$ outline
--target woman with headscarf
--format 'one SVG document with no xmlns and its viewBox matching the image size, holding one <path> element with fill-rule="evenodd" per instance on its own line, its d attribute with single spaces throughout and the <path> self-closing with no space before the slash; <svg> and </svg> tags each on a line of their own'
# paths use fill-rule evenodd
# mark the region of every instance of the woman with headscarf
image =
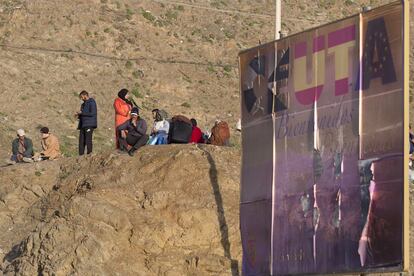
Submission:
<svg viewBox="0 0 414 276">
<path fill-rule="evenodd" d="M 124 88 L 125 89 L 121 89 L 118 93 L 118 98 L 116 98 L 114 102 L 115 116 L 115 120 L 116 146 L 117 150 L 119 148 L 118 137 L 118 132 L 117 130 L 118 126 L 119 126 L 125 122 L 130 119 L 130 113 L 133 105 L 132 105 L 131 101 L 128 100 L 129 96 L 128 94 L 128 90 Z"/>
</svg>

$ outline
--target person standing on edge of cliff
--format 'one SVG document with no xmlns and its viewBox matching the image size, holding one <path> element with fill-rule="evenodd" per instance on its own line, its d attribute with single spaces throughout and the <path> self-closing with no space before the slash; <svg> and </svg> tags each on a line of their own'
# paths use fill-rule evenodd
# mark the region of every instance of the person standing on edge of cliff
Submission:
<svg viewBox="0 0 414 276">
<path fill-rule="evenodd" d="M 17 138 L 13 140 L 12 145 L 12 154 L 11 158 L 7 162 L 7 164 L 12 165 L 22 162 L 30 163 L 34 161 L 33 160 L 32 158 L 34 153 L 33 148 L 33 144 L 31 140 L 25 136 L 25 131 L 22 129 L 18 129 L 17 132 Z"/>
<path fill-rule="evenodd" d="M 146 133 L 147 127 L 146 121 L 139 116 L 139 109 L 135 106 L 131 111 L 131 119 L 127 121 L 123 124 L 118 127 L 119 135 L 118 133 L 119 138 L 120 150 L 123 151 L 127 151 L 130 156 L 133 156 L 135 151 L 146 144 L 149 138 Z"/>
<path fill-rule="evenodd" d="M 97 106 L 95 101 L 93 98 L 89 97 L 89 93 L 84 90 L 79 94 L 79 97 L 83 102 L 81 106 L 80 111 L 75 114 L 79 121 L 78 126 L 79 131 L 80 129 L 79 142 L 79 155 L 83 155 L 85 151 L 85 146 L 87 149 L 87 154 L 92 153 L 93 143 L 92 144 L 93 139 L 92 137 L 94 129 L 97 128 Z"/>
<path fill-rule="evenodd" d="M 116 149 L 119 149 L 118 132 L 117 128 L 124 123 L 130 119 L 130 113 L 133 106 L 132 102 L 128 100 L 129 96 L 128 91 L 127 89 L 122 89 L 118 92 L 118 96 L 115 100 L 113 106 L 114 106 L 115 114 L 115 127 Z"/>
</svg>

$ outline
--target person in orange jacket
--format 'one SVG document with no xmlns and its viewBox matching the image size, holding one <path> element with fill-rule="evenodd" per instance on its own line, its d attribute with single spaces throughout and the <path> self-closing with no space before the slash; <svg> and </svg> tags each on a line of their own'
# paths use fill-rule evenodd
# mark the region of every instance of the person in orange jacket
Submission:
<svg viewBox="0 0 414 276">
<path fill-rule="evenodd" d="M 133 105 L 132 105 L 131 101 L 128 100 L 128 90 L 124 88 L 125 89 L 121 89 L 118 93 L 118 98 L 116 98 L 114 102 L 115 116 L 115 120 L 116 148 L 119 149 L 118 135 L 117 128 L 124 123 L 130 119 L 130 113 Z"/>
</svg>

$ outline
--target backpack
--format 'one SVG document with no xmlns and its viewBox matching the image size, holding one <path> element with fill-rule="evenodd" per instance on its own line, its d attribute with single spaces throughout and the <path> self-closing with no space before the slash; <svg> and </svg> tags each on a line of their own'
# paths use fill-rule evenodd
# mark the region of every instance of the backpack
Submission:
<svg viewBox="0 0 414 276">
<path fill-rule="evenodd" d="M 218 121 L 214 126 L 211 131 L 210 143 L 213 145 L 221 146 L 228 145 L 228 141 L 230 137 L 230 131 L 227 122 L 223 121 Z"/>
<path fill-rule="evenodd" d="M 178 115 L 173 117 L 170 124 L 169 135 L 169 143 L 188 143 L 191 137 L 192 131 L 192 125 L 190 120 L 186 117 L 181 115 Z"/>
</svg>

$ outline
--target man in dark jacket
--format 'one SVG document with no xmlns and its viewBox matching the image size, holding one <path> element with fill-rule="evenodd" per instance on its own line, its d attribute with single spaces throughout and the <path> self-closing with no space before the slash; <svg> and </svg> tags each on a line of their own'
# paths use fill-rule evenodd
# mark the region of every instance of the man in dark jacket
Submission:
<svg viewBox="0 0 414 276">
<path fill-rule="evenodd" d="M 146 134 L 147 130 L 147 126 L 146 121 L 139 116 L 139 110 L 137 107 L 133 107 L 130 114 L 131 115 L 131 119 L 127 121 L 118 127 L 119 135 L 118 134 L 119 139 L 120 151 L 127 151 L 130 156 L 133 156 L 134 152 L 139 148 L 143 146 L 147 143 L 149 136 Z"/>
<path fill-rule="evenodd" d="M 13 140 L 12 145 L 12 155 L 10 159 L 8 162 L 9 165 L 15 164 L 18 162 L 25 162 L 29 163 L 34 162 L 32 158 L 34 154 L 33 148 L 33 144 L 31 140 L 25 136 L 25 132 L 23 129 L 19 129 L 18 131 L 17 129 L 17 138 Z"/>
<path fill-rule="evenodd" d="M 79 112 L 77 112 L 75 116 L 79 119 L 78 128 L 80 130 L 79 143 L 79 155 L 83 155 L 86 147 L 87 149 L 87 154 L 90 154 L 92 151 L 92 135 L 95 128 L 97 128 L 97 107 L 96 103 L 94 99 L 89 97 L 88 91 L 83 91 L 78 95 L 83 102 Z"/>
</svg>

